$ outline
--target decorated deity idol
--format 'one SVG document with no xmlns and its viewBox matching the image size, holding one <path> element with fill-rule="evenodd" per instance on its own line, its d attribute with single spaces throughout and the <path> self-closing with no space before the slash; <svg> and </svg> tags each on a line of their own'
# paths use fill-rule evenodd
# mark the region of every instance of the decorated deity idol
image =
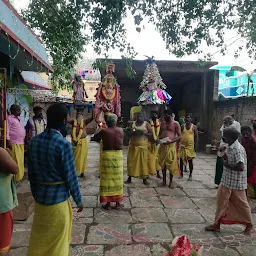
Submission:
<svg viewBox="0 0 256 256">
<path fill-rule="evenodd" d="M 106 67 L 106 74 L 104 77 L 97 90 L 95 108 L 95 116 L 97 116 L 96 121 L 98 124 L 103 123 L 105 123 L 104 116 L 107 113 L 115 113 L 119 118 L 121 114 L 120 92 L 120 87 L 117 82 L 116 78 L 114 77 L 113 73 L 115 69 L 115 65 L 113 64 L 107 64 Z"/>
<path fill-rule="evenodd" d="M 73 90 L 73 96 L 74 102 L 83 102 L 85 97 L 88 98 L 87 92 L 86 92 L 85 88 L 84 83 L 80 75 L 76 73 L 72 84 Z"/>
<path fill-rule="evenodd" d="M 159 72 L 159 71 L 155 60 L 153 56 L 152 58 L 148 58 L 146 61 L 146 68 L 144 74 L 143 79 L 140 85 L 140 89 L 142 90 L 142 93 L 139 98 L 137 102 L 140 106 L 147 105 L 158 105 L 167 104 L 171 101 L 172 97 L 165 91 L 166 87 Z"/>
</svg>

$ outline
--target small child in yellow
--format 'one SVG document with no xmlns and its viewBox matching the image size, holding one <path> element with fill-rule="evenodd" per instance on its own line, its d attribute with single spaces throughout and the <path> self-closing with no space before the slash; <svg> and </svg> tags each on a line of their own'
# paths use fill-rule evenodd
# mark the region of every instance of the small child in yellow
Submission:
<svg viewBox="0 0 256 256">
<path fill-rule="evenodd" d="M 178 155 L 180 159 L 180 163 L 181 177 L 183 177 L 183 165 L 186 165 L 188 161 L 190 171 L 189 180 L 192 180 L 193 164 L 193 160 L 196 156 L 195 150 L 197 146 L 198 140 L 198 132 L 197 127 L 193 124 L 192 123 L 192 114 L 188 113 L 187 112 L 185 119 L 185 123 L 181 127 L 182 134 L 179 149 L 179 153 Z"/>
</svg>

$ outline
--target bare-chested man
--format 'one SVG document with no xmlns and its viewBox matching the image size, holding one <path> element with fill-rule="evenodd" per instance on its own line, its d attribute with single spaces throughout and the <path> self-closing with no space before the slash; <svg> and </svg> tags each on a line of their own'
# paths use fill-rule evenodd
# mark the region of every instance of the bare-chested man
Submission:
<svg viewBox="0 0 256 256">
<path fill-rule="evenodd" d="M 101 130 L 95 134 L 94 139 L 99 142 L 102 141 L 103 143 L 103 150 L 101 159 L 100 190 L 100 203 L 107 203 L 103 206 L 106 210 L 111 209 L 111 201 L 116 203 L 115 209 L 120 209 L 124 206 L 119 203 L 123 200 L 123 154 L 122 150 L 123 144 L 123 129 L 116 127 L 117 121 L 117 116 L 114 114 L 110 114 L 106 120 L 107 128 Z"/>
<path fill-rule="evenodd" d="M 166 110 L 165 115 L 161 122 L 160 131 L 160 137 L 159 135 L 160 140 L 162 139 L 169 138 L 169 141 L 160 145 L 159 154 L 159 163 L 162 169 L 163 177 L 163 181 L 161 185 L 162 186 L 166 186 L 166 170 L 168 169 L 170 173 L 170 179 L 169 188 L 171 187 L 173 176 L 179 176 L 179 171 L 177 155 L 176 146 L 176 142 L 180 140 L 181 136 L 181 129 L 179 123 L 173 120 L 172 111 L 170 110 Z"/>
<path fill-rule="evenodd" d="M 77 119 L 72 119 L 68 120 L 68 123 L 72 125 L 72 143 L 74 150 L 74 157 L 76 168 L 77 174 L 81 176 L 79 177 L 84 177 L 84 174 L 86 170 L 86 166 L 88 151 L 88 141 L 87 136 L 86 125 L 90 123 L 94 118 L 94 113 L 92 110 L 92 116 L 88 119 L 84 120 L 83 115 L 83 113 L 84 109 L 77 109 L 76 118 Z"/>
</svg>

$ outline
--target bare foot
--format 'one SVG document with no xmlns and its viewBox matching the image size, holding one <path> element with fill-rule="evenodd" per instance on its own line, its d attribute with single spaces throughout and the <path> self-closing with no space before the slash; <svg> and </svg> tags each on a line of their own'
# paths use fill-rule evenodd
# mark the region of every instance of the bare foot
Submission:
<svg viewBox="0 0 256 256">
<path fill-rule="evenodd" d="M 150 185 L 150 183 L 145 179 L 143 179 L 143 184 L 146 185 Z"/>
<path fill-rule="evenodd" d="M 220 232 L 220 226 L 219 225 L 215 226 L 217 225 L 212 225 L 205 227 L 205 231 Z"/>
<path fill-rule="evenodd" d="M 127 180 L 128 181 L 123 182 L 126 184 L 130 184 L 132 181 L 130 175 Z"/>
<path fill-rule="evenodd" d="M 162 179 L 162 177 L 158 171 L 157 174 L 157 178 Z"/>
<path fill-rule="evenodd" d="M 189 176 L 188 181 L 192 181 L 192 176 Z"/>
<path fill-rule="evenodd" d="M 244 234 L 249 236 L 249 234 L 250 236 L 253 231 L 253 226 L 252 225 L 248 225 L 247 227 L 246 225 L 246 228 L 243 232 Z"/>
<path fill-rule="evenodd" d="M 102 205 L 102 208 L 106 210 L 110 210 L 111 209 L 111 205 L 112 204 L 108 203 L 104 205 Z"/>
<path fill-rule="evenodd" d="M 124 208 L 124 205 L 119 203 L 115 203 L 117 204 L 115 205 L 114 209 L 118 210 L 122 210 L 120 209 Z"/>
<path fill-rule="evenodd" d="M 159 184 L 158 187 L 165 187 L 167 185 L 165 184 L 167 183 L 163 182 Z"/>
</svg>

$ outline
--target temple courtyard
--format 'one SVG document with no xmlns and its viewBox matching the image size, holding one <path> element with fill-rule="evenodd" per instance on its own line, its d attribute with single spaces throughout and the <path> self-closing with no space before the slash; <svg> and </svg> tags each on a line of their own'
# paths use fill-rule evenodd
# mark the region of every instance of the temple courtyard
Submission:
<svg viewBox="0 0 256 256">
<path fill-rule="evenodd" d="M 247 237 L 242 234 L 243 227 L 238 225 L 222 226 L 221 233 L 210 233 L 204 231 L 204 227 L 213 221 L 215 211 L 217 190 L 214 185 L 215 161 L 216 156 L 198 153 L 194 168 L 193 181 L 187 181 L 188 174 L 182 179 L 175 178 L 172 189 L 158 187 L 161 181 L 155 177 L 149 177 L 150 186 L 145 187 L 140 179 L 133 179 L 132 184 L 124 185 L 124 210 L 103 210 L 99 204 L 99 174 L 98 170 L 99 160 L 99 144 L 90 141 L 87 168 L 85 179 L 80 179 L 81 192 L 83 196 L 85 209 L 79 215 L 74 208 L 72 238 L 70 251 L 72 256 L 98 256 L 102 255 L 111 256 L 126 256 L 130 255 L 147 256 L 161 256 L 166 255 L 170 248 L 171 243 L 174 237 L 186 234 L 193 244 L 199 244 L 204 246 L 204 252 L 202 256 L 251 256 L 256 255 L 256 234 Z M 33 200 L 31 196 L 27 177 L 17 187 L 20 205 L 14 212 L 15 222 L 11 256 L 26 256 L 33 217 Z M 127 148 L 124 148 L 124 180 L 127 179 L 126 168 Z M 253 221 L 256 226 L 256 215 L 253 215 Z M 255 206 L 256 202 L 251 200 L 250 204 Z"/>
</svg>

